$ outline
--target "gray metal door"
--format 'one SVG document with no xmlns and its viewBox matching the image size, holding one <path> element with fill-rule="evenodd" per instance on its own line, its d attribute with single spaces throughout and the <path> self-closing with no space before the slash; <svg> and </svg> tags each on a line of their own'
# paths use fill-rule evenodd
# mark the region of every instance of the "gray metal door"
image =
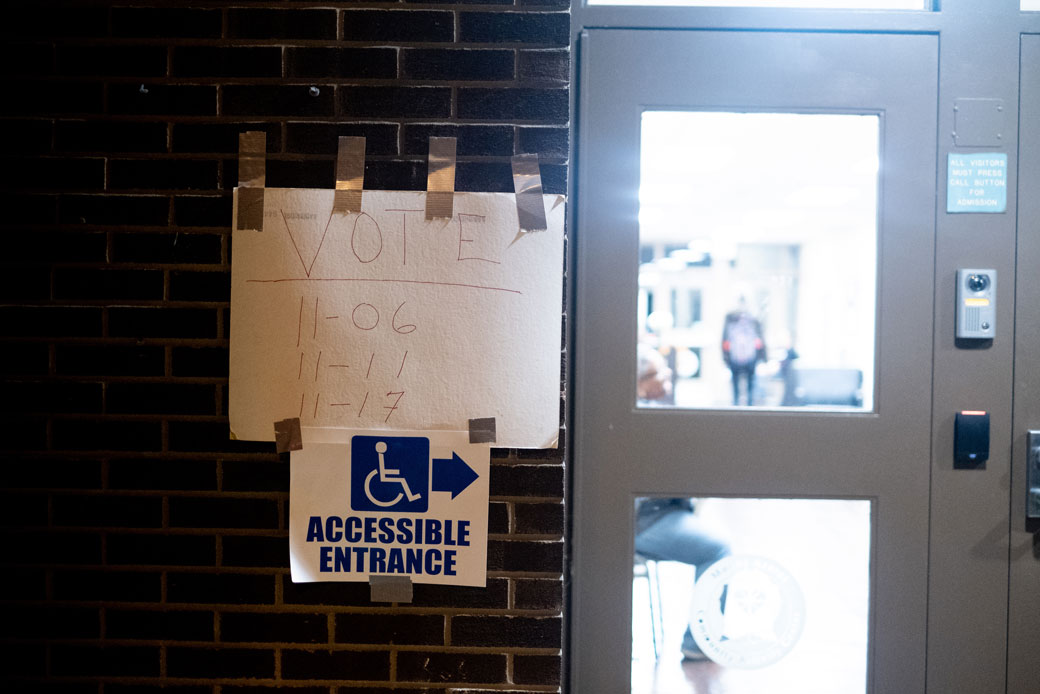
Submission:
<svg viewBox="0 0 1040 694">
<path fill-rule="evenodd" d="M 1034 692 L 1040 681 L 1040 659 L 1036 656 L 1040 642 L 1040 534 L 1040 518 L 1028 518 L 1026 508 L 1030 486 L 1040 487 L 1040 453 L 1028 447 L 1027 430 L 1040 430 L 1040 283 L 1036 274 L 1040 265 L 1040 180 L 1040 34 L 1022 35 L 1021 56 L 1020 148 L 1015 351 L 1014 432 L 1011 489 L 1011 536 L 1008 637 L 1008 693 Z M 1027 470 L 1030 466 L 1034 469 L 1031 486 Z"/>
<path fill-rule="evenodd" d="M 633 567 L 634 500 L 641 497 L 739 497 L 867 500 L 871 508 L 868 692 L 924 692 L 927 614 L 935 223 L 935 187 L 938 42 L 936 35 L 852 34 L 773 32 L 588 30 L 581 43 L 575 318 L 575 398 L 572 659 L 574 692 L 630 692 Z M 861 408 L 650 408 L 637 406 L 637 313 L 639 309 L 639 209 L 641 126 L 642 114 L 653 110 L 875 115 L 880 126 L 873 362 L 865 376 L 866 404 Z M 769 516 L 754 521 L 768 527 Z"/>
</svg>

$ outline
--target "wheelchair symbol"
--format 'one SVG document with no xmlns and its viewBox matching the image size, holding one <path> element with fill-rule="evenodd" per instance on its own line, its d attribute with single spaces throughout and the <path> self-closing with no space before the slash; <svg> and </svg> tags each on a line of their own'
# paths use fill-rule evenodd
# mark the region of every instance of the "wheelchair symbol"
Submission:
<svg viewBox="0 0 1040 694">
<path fill-rule="evenodd" d="M 421 494 L 413 493 L 410 489 L 406 478 L 400 476 L 400 469 L 387 468 L 384 457 L 387 450 L 387 445 L 384 441 L 380 441 L 375 444 L 375 450 L 378 456 L 378 467 L 370 472 L 365 479 L 365 493 L 370 502 L 381 507 L 395 506 L 405 495 L 410 503 L 421 498 Z M 380 483 L 390 483 L 395 482 L 400 484 L 403 490 L 398 492 L 394 498 L 388 501 L 379 500 L 371 491 L 371 482 L 378 472 Z"/>
<path fill-rule="evenodd" d="M 353 510 L 388 512 L 427 512 L 431 470 L 429 438 L 424 437 L 392 436 L 369 436 L 359 435 L 352 437 L 350 460 L 350 505 Z"/>
</svg>

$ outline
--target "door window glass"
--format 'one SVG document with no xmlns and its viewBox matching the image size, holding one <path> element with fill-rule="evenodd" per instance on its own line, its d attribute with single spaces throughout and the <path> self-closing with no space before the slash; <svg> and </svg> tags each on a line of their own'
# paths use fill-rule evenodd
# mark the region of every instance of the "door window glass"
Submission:
<svg viewBox="0 0 1040 694">
<path fill-rule="evenodd" d="M 861 694 L 866 691 L 869 611 L 871 504 L 869 500 L 639 497 L 635 503 L 635 548 L 632 593 L 632 694 L 724 691 L 730 694 Z"/>
<path fill-rule="evenodd" d="M 742 407 L 873 410 L 877 247 L 879 120 L 877 115 L 648 111 L 642 114 L 640 188 L 637 401 L 641 407 L 717 408 Z"/>
</svg>

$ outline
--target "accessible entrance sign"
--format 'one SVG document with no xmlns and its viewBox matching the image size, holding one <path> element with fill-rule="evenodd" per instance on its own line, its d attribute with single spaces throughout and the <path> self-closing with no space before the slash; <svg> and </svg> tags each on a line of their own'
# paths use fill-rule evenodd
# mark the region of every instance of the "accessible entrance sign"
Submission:
<svg viewBox="0 0 1040 694">
<path fill-rule="evenodd" d="M 291 452 L 290 509 L 290 563 L 293 582 L 346 581 L 368 581 L 371 576 L 407 576 L 415 583 L 485 586 L 486 574 L 489 446 L 469 443 L 469 432 L 414 432 L 303 428 L 304 449 Z"/>
</svg>

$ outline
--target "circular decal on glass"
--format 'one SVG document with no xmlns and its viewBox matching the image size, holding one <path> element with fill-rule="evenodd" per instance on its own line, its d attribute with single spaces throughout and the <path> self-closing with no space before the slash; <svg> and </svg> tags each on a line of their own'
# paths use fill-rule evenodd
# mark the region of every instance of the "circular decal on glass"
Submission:
<svg viewBox="0 0 1040 694">
<path fill-rule="evenodd" d="M 750 556 L 732 556 L 724 558 L 711 566 L 697 581 L 694 588 L 691 627 L 696 643 L 709 658 L 723 666 L 742 669 L 760 668 L 779 661 L 796 645 L 804 625 L 804 599 L 800 587 L 788 571 L 776 562 L 766 558 Z"/>
</svg>

